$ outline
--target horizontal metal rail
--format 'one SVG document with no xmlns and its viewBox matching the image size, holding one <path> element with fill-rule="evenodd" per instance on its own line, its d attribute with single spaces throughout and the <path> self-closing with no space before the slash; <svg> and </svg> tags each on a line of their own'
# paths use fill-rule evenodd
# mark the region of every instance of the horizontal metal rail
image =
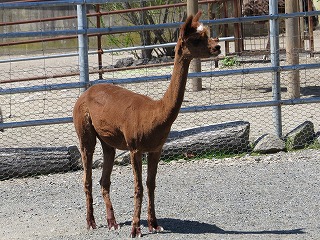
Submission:
<svg viewBox="0 0 320 240">
<path fill-rule="evenodd" d="M 269 107 L 283 105 L 281 106 L 303 104 L 320 103 L 320 97 L 312 97 L 308 98 L 304 98 L 273 101 L 246 102 L 240 103 L 228 104 L 210 105 L 194 106 L 182 108 L 180 109 L 180 113 L 204 112 L 207 111 L 229 110 L 236 109 L 243 109 L 256 108 Z M 14 128 L 34 126 L 48 125 L 57 124 L 71 123 L 74 119 L 71 117 L 66 117 L 64 118 L 57 118 L 37 120 L 33 120 L 17 122 L 12 122 L 0 123 L 0 129 Z"/>
<path fill-rule="evenodd" d="M 180 112 L 183 113 L 199 112 L 208 111 L 228 110 L 235 109 L 253 108 L 268 107 L 283 105 L 283 106 L 288 105 L 306 104 L 315 103 L 320 103 L 320 97 L 311 97 L 309 98 L 303 98 L 291 99 L 275 101 L 267 101 L 253 102 L 235 103 L 227 104 L 211 105 L 193 106 L 189 107 L 181 108 Z"/>
<path fill-rule="evenodd" d="M 14 94 L 21 93 L 27 93 L 43 91 L 47 91 L 69 89 L 88 87 L 100 83 L 121 84 L 140 83 L 145 82 L 168 81 L 172 78 L 170 74 L 168 75 L 150 76 L 135 78 L 113 79 L 109 79 L 95 80 L 91 81 L 87 84 L 80 82 L 67 83 L 57 84 L 43 85 L 27 87 L 20 87 L 14 88 L 0 89 L 0 95 Z M 320 67 L 320 63 L 314 63 L 316 64 L 311 64 L 291 65 L 276 67 L 245 68 L 241 69 L 235 69 L 215 71 L 201 72 L 194 72 L 188 74 L 188 78 L 207 77 L 213 77 L 233 75 L 240 75 L 258 73 L 274 72 L 278 72 L 294 70 L 319 69 Z"/>
<path fill-rule="evenodd" d="M 87 17 L 91 17 L 109 15 L 113 15 L 117 14 L 134 12 L 141 11 L 146 11 L 159 9 L 168 8 L 173 8 L 185 6 L 188 4 L 186 2 L 182 2 L 180 3 L 169 4 L 165 4 L 154 6 L 148 6 L 137 8 L 124 9 L 105 12 L 87 13 Z M 25 24 L 41 22 L 54 21 L 62 20 L 73 19 L 77 18 L 77 15 L 67 15 L 69 16 L 65 16 L 53 17 L 45 18 L 29 20 L 24 20 L 12 22 L 0 22 L 0 26 L 16 25 L 21 24 Z M 220 2 L 227 1 L 233 1 L 231 0 L 203 0 L 198 2 L 198 4 L 204 4 Z"/>
<path fill-rule="evenodd" d="M 18 2 L 4 3 L 0 3 L 0 8 L 21 8 L 32 7 L 53 6 L 76 5 L 83 4 L 104 4 L 108 3 L 125 2 L 122 0 L 64 0 L 66 1 L 60 0 L 54 0 L 50 1 L 27 1 L 23 2 L 23 1 Z M 233 1 L 231 0 L 215 0 L 213 1 L 199 1 L 199 3 L 204 2 L 220 2 Z M 126 2 L 140 2 L 140 0 L 126 0 Z M 174 4 L 177 5 L 181 5 L 181 4 L 185 5 L 185 3 L 181 3 L 179 4 Z"/>
<path fill-rule="evenodd" d="M 72 122 L 73 117 L 68 117 L 64 118 L 55 118 L 49 119 L 33 120 L 17 122 L 12 122 L 0 123 L 0 129 L 15 128 L 33 126 L 48 125 L 55 124 L 59 124 L 68 123 Z"/>
<path fill-rule="evenodd" d="M 103 28 L 91 28 L 80 30 L 65 30 L 43 31 L 25 32 L 21 32 L 1 33 L 0 38 L 9 38 L 32 37 L 40 37 L 51 36 L 66 35 L 91 34 L 95 34 L 99 33 L 104 34 L 110 34 L 127 32 L 131 32 L 151 30 L 171 28 L 176 28 L 180 26 L 183 22 L 177 22 L 173 23 L 167 23 L 152 25 L 146 25 L 124 26 L 119 26 Z M 320 15 L 320 11 L 311 11 L 309 12 L 299 12 L 287 14 L 269 15 L 255 16 L 235 18 L 227 18 L 210 20 L 206 20 L 200 21 L 205 24 L 210 25 L 218 25 L 236 23 L 256 22 L 267 21 L 272 19 L 302 17 L 304 17 Z"/>
<path fill-rule="evenodd" d="M 51 1 L 44 1 L 24 2 L 18 2 L 4 3 L 0 3 L 0 8 L 8 9 L 13 8 L 25 8 L 34 7 L 53 6 L 58 6 L 73 5 L 92 4 L 104 4 L 108 2 L 109 3 L 123 2 L 123 0 L 73 0 L 53 0 Z M 126 0 L 129 2 L 141 2 L 138 0 Z"/>
<path fill-rule="evenodd" d="M 163 48 L 170 47 L 174 47 L 176 44 L 176 42 L 171 42 L 173 43 L 158 44 L 142 46 L 136 46 L 123 48 L 107 49 L 102 49 L 103 53 L 126 52 L 129 51 L 133 51 L 146 49 Z M 22 58 L 18 58 L 6 59 L 0 60 L 0 65 L 1 63 L 16 62 L 34 60 L 39 60 L 57 58 L 71 57 L 78 56 L 78 53 L 69 53 L 67 54 L 60 54 L 50 55 L 42 56 L 44 55 L 39 56 Z M 229 41 L 234 41 L 235 37 L 222 37 L 218 39 L 220 42 Z M 94 54 L 98 54 L 98 51 L 89 51 L 88 54 L 90 55 Z"/>
</svg>

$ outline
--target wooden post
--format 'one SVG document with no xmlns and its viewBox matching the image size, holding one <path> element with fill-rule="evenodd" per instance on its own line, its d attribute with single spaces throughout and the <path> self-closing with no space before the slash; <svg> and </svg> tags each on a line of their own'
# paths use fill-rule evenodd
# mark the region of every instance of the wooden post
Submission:
<svg viewBox="0 0 320 240">
<path fill-rule="evenodd" d="M 286 56 L 287 64 L 291 65 L 295 65 L 299 64 L 299 29 L 298 31 L 299 19 L 297 18 L 289 18 L 285 20 L 286 34 Z M 288 84 L 288 94 L 290 99 L 299 98 L 300 96 L 300 85 L 299 70 L 293 70 L 288 72 L 289 81 Z M 292 13 L 297 12 L 298 8 L 298 1 L 294 0 L 285 0 L 285 13 Z"/>
<path fill-rule="evenodd" d="M 243 50 L 243 42 L 241 28 L 241 23 L 234 23 L 234 27 L 235 45 L 235 50 L 236 54 L 240 55 Z M 233 1 L 234 17 L 239 18 L 241 17 L 241 1 L 239 0 L 235 0 Z"/>
<path fill-rule="evenodd" d="M 300 49 L 304 50 L 305 40 L 305 31 L 304 33 L 305 29 L 304 18 L 299 18 L 299 28 L 300 40 L 299 45 Z M 301 1 L 299 1 L 298 6 L 299 7 L 298 10 L 299 12 L 303 12 L 303 2 Z"/>
<path fill-rule="evenodd" d="M 313 16 L 309 17 L 308 18 L 308 27 L 309 41 L 310 57 L 314 57 L 314 40 L 313 27 L 314 23 L 313 20 Z M 312 0 L 308 0 L 308 11 L 313 11 L 312 4 L 313 6 L 313 4 Z"/>
<path fill-rule="evenodd" d="M 227 5 L 228 4 L 226 0 L 222 1 L 221 3 L 223 7 L 223 18 L 228 18 L 228 14 Z M 224 32 L 224 36 L 229 36 L 229 28 L 228 24 L 224 24 L 224 29 L 223 27 Z M 229 54 L 229 41 L 225 41 L 225 55 Z"/>
<path fill-rule="evenodd" d="M 187 15 L 195 15 L 198 11 L 198 1 L 196 0 L 187 0 Z M 190 71 L 193 72 L 201 72 L 201 63 L 200 59 L 193 59 L 190 64 Z M 200 78 L 193 78 L 192 81 L 192 90 L 195 91 L 201 91 L 202 89 L 202 79 Z"/>
</svg>

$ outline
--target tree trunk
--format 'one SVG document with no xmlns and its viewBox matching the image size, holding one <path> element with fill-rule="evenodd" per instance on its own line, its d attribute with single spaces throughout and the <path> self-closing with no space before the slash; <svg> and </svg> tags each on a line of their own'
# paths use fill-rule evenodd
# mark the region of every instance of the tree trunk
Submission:
<svg viewBox="0 0 320 240">
<path fill-rule="evenodd" d="M 15 177 L 24 177 L 45 174 L 78 170 L 82 167 L 80 153 L 76 146 L 69 147 L 49 147 L 27 148 L 6 148 L 0 149 L 0 180 L 8 179 Z"/>
<path fill-rule="evenodd" d="M 142 31 L 140 34 L 141 41 L 141 45 L 144 46 L 151 45 L 151 38 L 150 31 Z M 141 52 L 141 58 L 144 59 L 151 59 L 152 57 L 152 49 L 143 49 Z M 148 24 L 147 15 L 147 14 L 149 14 L 142 10 L 140 14 L 140 20 L 141 24 L 146 25 Z M 142 8 L 146 7 L 146 1 L 141 1 L 140 3 L 140 7 Z"/>
<path fill-rule="evenodd" d="M 289 18 L 285 20 L 286 32 L 286 54 L 287 64 L 291 65 L 295 65 L 299 64 L 299 32 L 298 28 L 299 24 L 299 18 Z M 288 72 L 289 79 L 288 86 L 288 93 L 290 99 L 299 98 L 300 96 L 300 85 L 299 70 L 293 70 Z M 285 0 L 285 13 L 291 13 L 298 12 L 298 2 L 295 0 Z"/>
</svg>

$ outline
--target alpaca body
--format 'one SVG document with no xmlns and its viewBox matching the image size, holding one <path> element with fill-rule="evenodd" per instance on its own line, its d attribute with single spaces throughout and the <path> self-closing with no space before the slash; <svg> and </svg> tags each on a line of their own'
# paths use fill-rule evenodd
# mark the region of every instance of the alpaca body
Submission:
<svg viewBox="0 0 320 240">
<path fill-rule="evenodd" d="M 91 87 L 84 95 L 81 95 L 76 106 L 81 113 L 87 116 L 83 123 L 89 127 L 93 126 L 96 136 L 112 147 L 122 150 L 139 150 L 145 152 L 154 151 L 158 151 L 165 141 L 170 130 L 170 128 L 164 130 L 167 120 L 163 115 L 164 107 L 161 100 L 154 100 L 148 97 L 111 84 L 100 84 Z M 112 122 L 108 121 L 100 116 L 110 116 L 113 120 Z M 162 142 L 159 147 L 159 142 L 151 141 L 156 138 Z M 111 102 L 114 104 L 109 104 Z"/>
</svg>

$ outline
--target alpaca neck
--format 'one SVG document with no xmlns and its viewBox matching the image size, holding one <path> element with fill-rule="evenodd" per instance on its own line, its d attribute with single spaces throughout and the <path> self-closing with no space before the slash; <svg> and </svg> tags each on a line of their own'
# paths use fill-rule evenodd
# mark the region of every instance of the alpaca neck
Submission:
<svg viewBox="0 0 320 240">
<path fill-rule="evenodd" d="M 163 112 L 165 115 L 167 120 L 172 123 L 176 118 L 178 114 L 181 107 L 183 101 L 189 67 L 191 60 L 190 58 L 185 58 L 180 52 L 177 46 L 175 57 L 173 70 L 171 80 L 169 86 L 162 99 L 163 107 L 164 111 Z M 181 49 L 181 44 L 179 40 L 178 45 Z"/>
</svg>

